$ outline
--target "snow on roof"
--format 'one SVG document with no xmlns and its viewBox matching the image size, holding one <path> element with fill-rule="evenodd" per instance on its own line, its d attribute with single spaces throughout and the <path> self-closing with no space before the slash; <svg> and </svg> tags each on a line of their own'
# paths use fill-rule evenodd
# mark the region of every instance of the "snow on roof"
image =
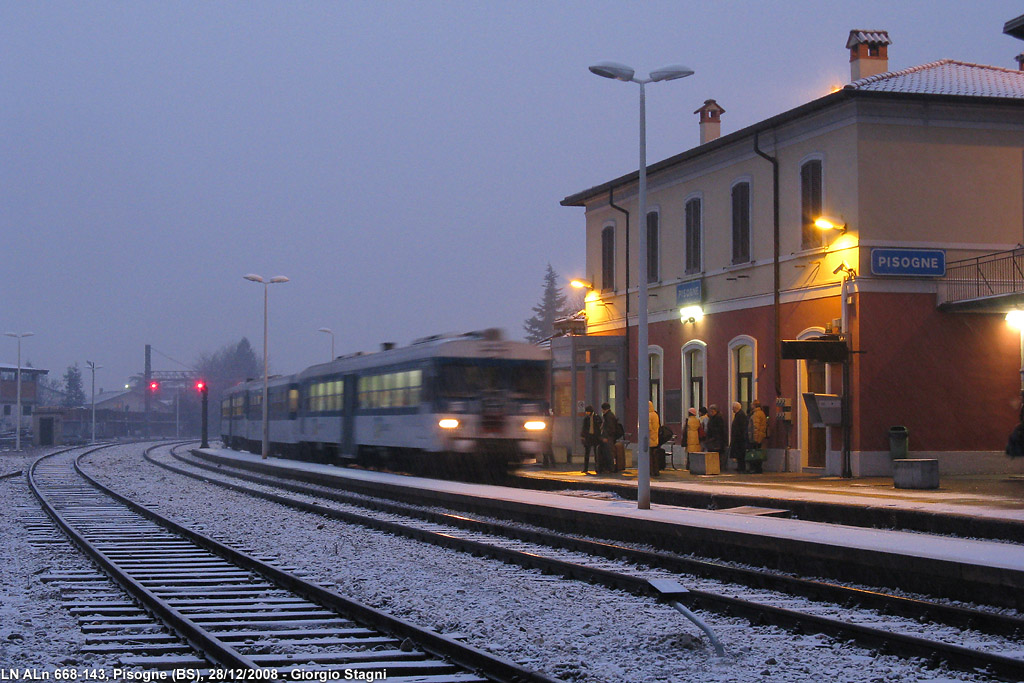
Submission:
<svg viewBox="0 0 1024 683">
<path fill-rule="evenodd" d="M 26 373 L 30 372 L 41 373 L 48 373 L 48 370 L 31 367 L 22 366 L 21 370 Z M 15 364 L 0 363 L 0 370 L 7 370 L 16 371 L 19 367 Z"/>
<path fill-rule="evenodd" d="M 973 97 L 1024 98 L 1024 72 L 948 59 L 933 62 L 901 70 L 882 73 L 855 81 L 844 87 L 848 90 Z"/>
</svg>

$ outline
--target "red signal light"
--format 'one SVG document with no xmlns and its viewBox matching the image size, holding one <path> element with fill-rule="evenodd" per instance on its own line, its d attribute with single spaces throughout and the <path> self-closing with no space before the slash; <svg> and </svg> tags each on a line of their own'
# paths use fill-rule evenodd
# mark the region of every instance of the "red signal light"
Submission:
<svg viewBox="0 0 1024 683">
<path fill-rule="evenodd" d="M 196 382 L 195 387 L 197 391 L 201 392 L 205 390 L 206 386 L 205 382 L 204 382 L 200 380 Z"/>
<path fill-rule="evenodd" d="M 155 392 L 159 390 L 159 384 L 157 381 L 154 381 L 150 382 L 149 387 L 152 392 Z"/>
</svg>

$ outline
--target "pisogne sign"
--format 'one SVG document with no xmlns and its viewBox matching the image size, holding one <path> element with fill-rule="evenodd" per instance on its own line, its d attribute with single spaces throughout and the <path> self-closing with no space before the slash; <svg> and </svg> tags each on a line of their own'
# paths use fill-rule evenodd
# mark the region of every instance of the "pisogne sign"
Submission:
<svg viewBox="0 0 1024 683">
<path fill-rule="evenodd" d="M 875 275 L 933 277 L 940 277 L 945 275 L 945 251 L 938 249 L 914 249 L 872 248 L 871 253 L 871 272 Z"/>
</svg>

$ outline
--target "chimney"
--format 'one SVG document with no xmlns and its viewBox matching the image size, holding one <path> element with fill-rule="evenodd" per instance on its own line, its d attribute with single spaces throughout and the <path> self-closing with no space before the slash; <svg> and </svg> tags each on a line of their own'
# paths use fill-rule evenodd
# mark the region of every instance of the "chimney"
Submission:
<svg viewBox="0 0 1024 683">
<path fill-rule="evenodd" d="M 720 137 L 721 133 L 721 128 L 720 115 L 726 111 L 713 99 L 709 99 L 704 101 L 704 105 L 693 113 L 699 114 L 700 138 L 700 144 L 702 145 Z"/>
<path fill-rule="evenodd" d="M 889 71 L 888 64 L 887 47 L 891 42 L 887 31 L 851 30 L 846 44 L 850 52 L 851 82 Z"/>
<path fill-rule="evenodd" d="M 1024 71 L 1024 53 L 1016 55 L 1015 59 L 1018 65 L 1018 71 Z"/>
</svg>

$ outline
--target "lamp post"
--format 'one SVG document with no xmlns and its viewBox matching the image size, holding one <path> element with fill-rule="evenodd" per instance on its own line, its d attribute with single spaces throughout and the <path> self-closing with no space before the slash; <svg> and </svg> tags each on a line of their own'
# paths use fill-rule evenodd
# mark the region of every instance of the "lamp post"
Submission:
<svg viewBox="0 0 1024 683">
<path fill-rule="evenodd" d="M 332 330 L 325 327 L 323 327 L 318 329 L 319 332 L 330 334 L 331 338 L 331 355 L 330 360 L 334 361 L 335 357 L 335 336 Z"/>
<path fill-rule="evenodd" d="M 30 332 L 18 333 L 8 332 L 4 335 L 17 339 L 17 358 L 16 381 L 16 417 L 15 421 L 16 443 L 16 451 L 21 451 L 21 423 L 22 415 L 21 392 L 21 341 L 23 338 L 33 336 L 34 333 Z"/>
<path fill-rule="evenodd" d="M 284 283 L 290 280 L 284 276 L 276 276 L 267 280 L 256 274 L 247 274 L 242 277 L 247 280 L 259 283 L 264 285 L 264 328 L 263 359 L 264 371 L 262 401 L 262 459 L 267 459 L 269 454 L 269 432 L 268 409 L 268 294 L 269 284 Z"/>
<path fill-rule="evenodd" d="M 616 80 L 637 83 L 640 87 L 639 114 L 639 158 L 638 209 L 640 225 L 638 232 L 638 263 L 639 275 L 638 298 L 637 407 L 638 509 L 650 509 L 650 464 L 648 409 L 650 390 L 649 368 L 647 355 L 648 339 L 648 284 L 646 194 L 646 118 L 645 85 L 653 82 L 673 80 L 693 75 L 693 70 L 681 65 L 673 65 L 654 70 L 647 79 L 637 79 L 633 68 L 615 62 L 603 62 L 589 67 L 590 71 L 599 76 Z"/>
<path fill-rule="evenodd" d="M 95 402 L 95 373 L 97 369 L 102 369 L 103 366 L 98 366 L 94 361 L 86 361 L 87 366 L 91 372 L 91 439 L 90 443 L 95 443 L 96 439 L 96 425 Z"/>
</svg>

